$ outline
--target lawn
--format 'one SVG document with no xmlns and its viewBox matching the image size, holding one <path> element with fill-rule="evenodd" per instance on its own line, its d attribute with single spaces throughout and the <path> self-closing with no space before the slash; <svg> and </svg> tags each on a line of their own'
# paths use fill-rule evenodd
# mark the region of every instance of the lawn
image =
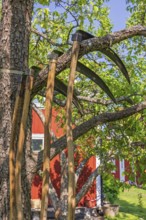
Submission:
<svg viewBox="0 0 146 220">
<path fill-rule="evenodd" d="M 141 189 L 134 187 L 133 187 L 129 189 L 125 189 L 123 193 L 122 191 L 119 196 L 119 199 L 115 202 L 120 205 L 120 211 L 119 215 L 115 218 L 111 218 L 114 220 L 146 220 L 146 190 Z M 106 218 L 104 219 L 108 219 L 110 218 Z"/>
</svg>

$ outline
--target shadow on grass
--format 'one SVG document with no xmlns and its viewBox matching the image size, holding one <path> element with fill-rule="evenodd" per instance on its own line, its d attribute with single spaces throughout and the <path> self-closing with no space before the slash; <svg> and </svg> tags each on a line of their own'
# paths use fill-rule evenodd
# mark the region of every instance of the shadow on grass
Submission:
<svg viewBox="0 0 146 220">
<path fill-rule="evenodd" d="M 118 199 L 117 201 L 117 205 L 118 203 L 120 206 L 120 212 L 123 212 L 124 215 L 124 213 L 131 214 L 140 218 L 142 218 L 146 219 L 146 208 L 145 208 L 141 206 L 130 203 L 128 203 L 128 202 L 124 200 Z"/>
</svg>

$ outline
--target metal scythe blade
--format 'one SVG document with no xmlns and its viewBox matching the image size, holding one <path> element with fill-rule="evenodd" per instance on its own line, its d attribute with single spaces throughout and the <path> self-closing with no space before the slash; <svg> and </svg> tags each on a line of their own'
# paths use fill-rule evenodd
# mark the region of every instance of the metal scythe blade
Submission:
<svg viewBox="0 0 146 220">
<path fill-rule="evenodd" d="M 79 62 L 78 61 L 77 67 L 77 71 L 81 73 L 96 83 L 108 96 L 112 99 L 115 104 L 116 102 L 116 101 L 112 93 L 109 88 L 103 80 L 93 71 L 87 67 L 83 64 Z"/>
<path fill-rule="evenodd" d="M 106 93 L 113 101 L 114 102 L 116 103 L 116 101 L 112 93 L 109 88 L 99 76 L 93 71 L 87 67 L 83 64 L 79 62 L 77 64 L 77 71 L 81 73 L 87 77 L 91 80 L 93 81 Z M 59 51 L 56 52 L 61 56 L 63 53 Z"/>
<path fill-rule="evenodd" d="M 101 52 L 111 59 L 119 68 L 127 80 L 130 85 L 130 80 L 128 72 L 124 64 L 118 55 L 110 48 L 105 48 L 107 49 L 98 50 Z"/>
<path fill-rule="evenodd" d="M 55 79 L 55 90 L 67 97 L 67 85 L 64 84 L 60 79 L 56 78 Z M 77 92 L 74 90 L 73 97 L 73 102 L 75 106 L 76 106 L 79 111 L 82 116 L 83 114 L 81 107 L 81 104 L 80 106 L 79 101 L 76 95 Z"/>
<path fill-rule="evenodd" d="M 124 64 L 118 55 L 110 48 L 104 48 L 106 49 L 97 50 L 101 52 L 111 59 L 119 68 L 127 80 L 130 85 L 130 78 L 127 70 Z M 91 39 L 89 38 L 93 38 L 96 36 L 93 36 L 93 35 L 82 30 L 78 30 L 77 32 L 82 34 L 84 38 L 84 40 Z"/>
</svg>

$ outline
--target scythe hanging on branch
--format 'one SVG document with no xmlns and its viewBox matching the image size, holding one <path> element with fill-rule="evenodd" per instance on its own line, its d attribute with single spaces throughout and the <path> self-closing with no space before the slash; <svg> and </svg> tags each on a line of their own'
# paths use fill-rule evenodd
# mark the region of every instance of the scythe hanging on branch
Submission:
<svg viewBox="0 0 146 220">
<path fill-rule="evenodd" d="M 15 220 L 16 218 L 16 207 L 15 190 L 16 190 L 15 183 L 15 153 L 17 149 L 15 146 L 15 143 L 17 134 L 17 130 L 16 128 L 20 122 L 21 113 L 20 112 L 20 106 L 22 106 L 23 102 L 23 93 L 25 89 L 25 86 L 26 76 L 23 76 L 19 86 L 18 85 L 18 89 L 15 102 L 13 114 L 12 121 L 12 125 L 10 142 L 9 157 L 9 166 L 10 190 L 10 220 Z"/>
<path fill-rule="evenodd" d="M 57 59 L 57 55 L 54 53 L 52 53 L 50 57 L 51 61 L 50 62 L 50 71 L 48 72 L 48 76 L 46 92 L 45 112 L 44 134 L 44 148 L 43 167 L 43 173 L 42 192 L 41 213 L 40 220 L 46 220 L 47 218 L 48 201 L 49 189 L 50 170 L 50 158 L 51 140 L 51 132 L 50 125 L 51 127 L 52 108 L 52 104 L 54 88 L 55 75 Z"/>
<path fill-rule="evenodd" d="M 16 152 L 16 156 L 15 175 L 15 186 L 16 206 L 16 214 L 17 218 L 16 219 L 22 220 L 24 219 L 23 214 L 22 204 L 21 185 L 21 177 L 22 169 L 23 157 L 24 143 L 25 139 L 26 125 L 28 117 L 28 113 L 30 104 L 32 87 L 33 87 L 33 76 L 31 75 L 29 76 L 27 76 L 25 93 L 24 96 L 24 101 L 23 106 L 22 115 L 20 123 L 20 127 L 18 140 L 18 144 Z"/>
<path fill-rule="evenodd" d="M 73 91 L 75 75 L 77 64 L 79 51 L 80 47 L 80 43 L 81 41 L 86 39 L 92 37 L 91 35 L 85 32 L 79 33 L 81 32 L 76 32 L 72 37 L 73 42 L 72 51 L 71 63 L 70 67 L 70 71 L 68 87 L 67 95 L 66 110 L 66 136 L 67 140 L 68 158 L 68 214 L 67 219 L 70 220 L 74 220 L 75 216 L 75 209 L 76 205 L 75 194 L 75 176 L 74 157 L 74 146 L 73 142 L 72 125 L 72 105 Z"/>
</svg>

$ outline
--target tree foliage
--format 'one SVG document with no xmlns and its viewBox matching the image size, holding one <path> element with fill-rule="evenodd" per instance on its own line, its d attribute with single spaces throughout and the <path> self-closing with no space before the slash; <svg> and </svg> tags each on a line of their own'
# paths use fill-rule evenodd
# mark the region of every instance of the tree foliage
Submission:
<svg viewBox="0 0 146 220">
<path fill-rule="evenodd" d="M 115 104 L 114 102 L 110 101 L 106 93 L 97 86 L 95 84 L 92 80 L 78 72 L 75 81 L 76 96 L 79 100 L 81 106 L 84 111 L 83 115 L 78 114 L 78 109 L 74 107 L 73 116 L 73 121 L 76 126 L 86 121 L 95 115 L 105 112 L 113 112 L 138 103 L 145 100 L 145 75 L 146 69 L 144 43 L 146 38 L 137 36 L 133 38 L 127 39 L 120 43 L 113 46 L 113 50 L 118 54 L 124 63 L 129 74 L 131 82 L 129 86 L 121 74 L 116 64 L 103 54 L 102 51 L 89 53 L 82 57 L 80 61 L 97 74 L 99 75 L 110 89 L 112 93 L 117 100 L 123 97 L 122 101 Z M 70 36 L 78 29 L 82 29 L 91 33 L 97 37 L 101 37 L 111 32 L 113 25 L 109 18 L 109 10 L 104 1 L 95 0 L 97 1 L 82 0 L 73 2 L 71 1 L 43 1 L 43 4 L 40 0 L 35 4 L 33 20 L 33 28 L 44 34 L 46 38 L 34 32 L 33 31 L 30 46 L 30 65 L 43 65 L 43 67 L 48 64 L 47 53 L 53 49 L 58 49 L 64 53 L 70 48 L 71 44 Z M 131 157 L 128 153 L 131 148 L 132 143 L 141 141 L 141 142 L 145 143 L 145 128 L 144 130 L 145 110 L 141 113 L 137 113 L 136 118 L 132 116 L 126 120 L 124 119 L 119 122 L 110 123 L 106 125 L 102 125 L 91 131 L 86 135 L 78 140 L 78 143 L 82 143 L 87 152 L 91 152 L 95 154 L 99 154 L 99 148 L 92 149 L 86 140 L 92 140 L 93 146 L 96 141 L 96 137 L 102 137 L 103 145 L 100 150 L 103 153 L 108 156 L 110 148 L 115 157 Z M 127 9 L 130 15 L 127 23 L 127 27 L 134 25 L 145 25 L 146 21 L 144 8 L 146 2 L 142 1 L 127 1 Z M 68 68 L 60 73 L 57 77 L 67 85 L 69 72 Z M 66 97 L 58 92 L 55 97 L 58 100 L 64 105 L 66 101 Z M 141 153 L 145 150 L 140 147 L 136 147 L 136 152 L 140 151 Z M 108 136 L 110 140 L 106 140 Z"/>
</svg>

